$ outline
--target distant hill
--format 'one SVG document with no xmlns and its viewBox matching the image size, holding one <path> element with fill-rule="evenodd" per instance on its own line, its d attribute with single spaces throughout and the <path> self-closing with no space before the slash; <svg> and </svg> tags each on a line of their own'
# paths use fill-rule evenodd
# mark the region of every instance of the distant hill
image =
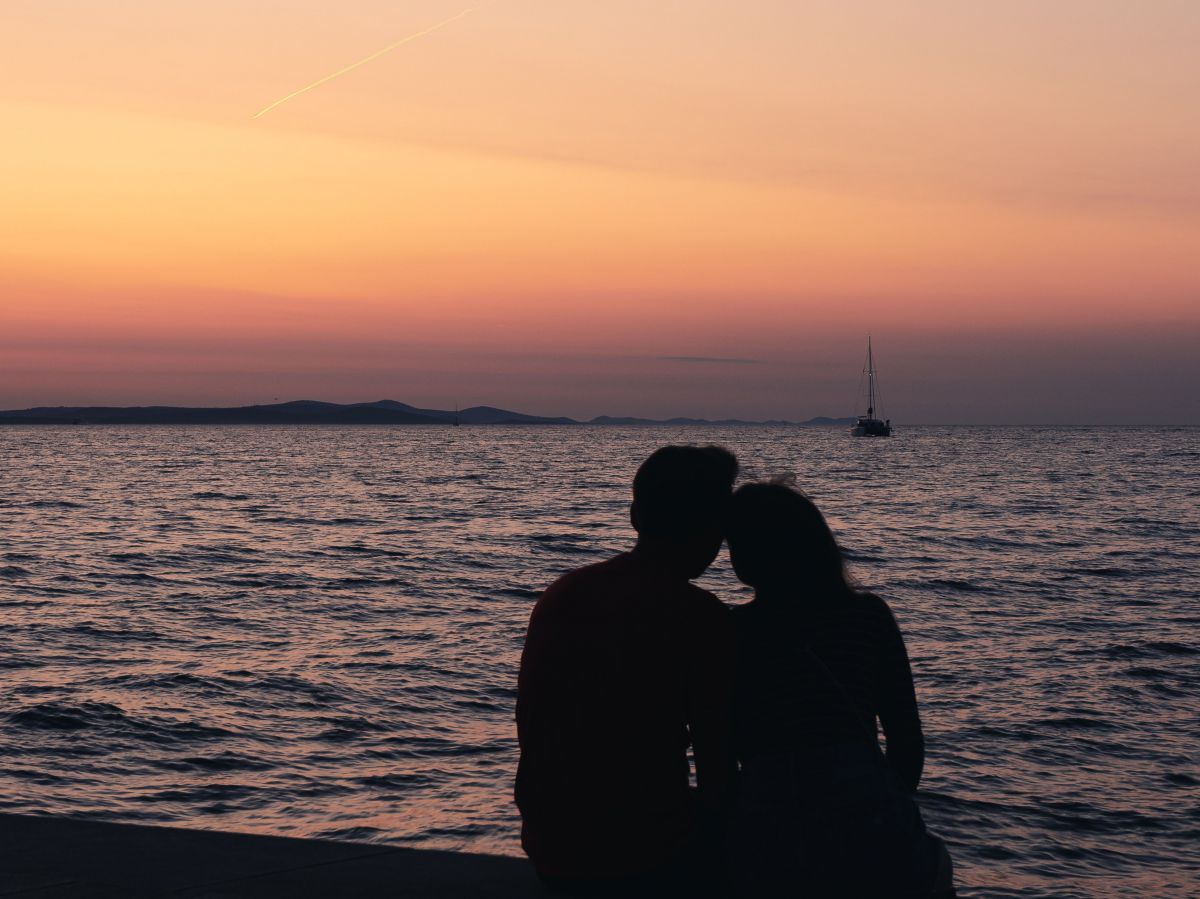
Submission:
<svg viewBox="0 0 1200 899">
<path fill-rule="evenodd" d="M 818 416 L 799 423 L 801 426 L 850 426 L 856 424 L 857 419 L 853 417 L 834 418 Z"/>
<path fill-rule="evenodd" d="M 575 420 L 564 417 L 543 417 L 487 406 L 477 406 L 455 411 L 426 409 L 414 407 L 392 400 L 383 400 L 359 406 L 394 410 L 433 418 L 442 423 L 458 421 L 462 424 L 578 424 Z"/>
<path fill-rule="evenodd" d="M 487 406 L 475 406 L 456 411 L 419 408 L 393 400 L 348 404 L 302 400 L 284 403 L 225 408 L 156 406 L 126 407 L 40 407 L 21 410 L 0 411 L 0 424 L 382 424 L 410 424 L 443 425 L 457 422 L 468 425 L 570 425 L 583 423 L 567 417 L 544 417 Z M 774 420 L 765 422 L 679 418 L 656 420 L 640 418 L 600 416 L 586 423 L 594 425 L 792 425 L 812 426 L 852 424 L 854 419 L 817 418 L 798 423 Z"/>
<path fill-rule="evenodd" d="M 368 404 L 344 405 L 311 401 L 298 401 L 288 403 L 228 408 L 196 408 L 157 406 L 139 407 L 46 407 L 0 413 L 0 423 L 169 424 L 443 424 L 442 420 L 431 416 Z"/>
</svg>

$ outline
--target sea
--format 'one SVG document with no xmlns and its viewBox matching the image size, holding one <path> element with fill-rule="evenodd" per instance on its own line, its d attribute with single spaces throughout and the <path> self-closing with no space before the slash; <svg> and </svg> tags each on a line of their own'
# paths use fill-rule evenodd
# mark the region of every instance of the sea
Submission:
<svg viewBox="0 0 1200 899">
<path fill-rule="evenodd" d="M 519 822 L 511 798 L 517 751 L 513 717 L 517 666 L 529 613 L 541 590 L 560 574 L 630 547 L 628 505 L 635 466 L 656 447 L 670 443 L 717 443 L 738 453 L 745 480 L 791 472 L 825 512 L 848 555 L 855 579 L 889 601 L 907 640 L 929 746 L 920 800 L 927 823 L 950 847 L 962 896 L 1196 896 L 1200 888 L 1200 429 L 900 427 L 891 439 L 853 439 L 842 428 L 732 427 L 328 427 L 0 427 L 0 811 L 360 841 L 519 855 Z M 723 556 L 698 582 L 732 605 L 750 599 Z M 580 745 L 579 776 L 588 776 L 588 746 Z"/>
</svg>

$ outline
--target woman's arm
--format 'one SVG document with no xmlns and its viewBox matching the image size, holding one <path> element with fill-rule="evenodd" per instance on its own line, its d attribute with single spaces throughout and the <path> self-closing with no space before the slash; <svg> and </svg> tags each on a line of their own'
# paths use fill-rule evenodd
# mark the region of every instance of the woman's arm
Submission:
<svg viewBox="0 0 1200 899">
<path fill-rule="evenodd" d="M 879 605 L 882 641 L 878 657 L 878 714 L 886 739 L 886 753 L 888 761 L 906 789 L 916 791 L 921 778 L 924 761 L 924 740 L 910 664 L 903 637 L 890 609 L 882 599 L 876 598 Z"/>
</svg>

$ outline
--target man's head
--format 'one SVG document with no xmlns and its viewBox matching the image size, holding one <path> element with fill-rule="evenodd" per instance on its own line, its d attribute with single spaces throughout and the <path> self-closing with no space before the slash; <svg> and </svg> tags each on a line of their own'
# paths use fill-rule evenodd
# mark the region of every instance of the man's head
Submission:
<svg viewBox="0 0 1200 899">
<path fill-rule="evenodd" d="M 639 547 L 667 556 L 689 579 L 700 575 L 717 556 L 725 531 L 725 522 L 738 465 L 735 455 L 720 447 L 666 446 L 654 452 L 640 467 L 634 479 L 631 520 L 639 535 Z"/>
</svg>

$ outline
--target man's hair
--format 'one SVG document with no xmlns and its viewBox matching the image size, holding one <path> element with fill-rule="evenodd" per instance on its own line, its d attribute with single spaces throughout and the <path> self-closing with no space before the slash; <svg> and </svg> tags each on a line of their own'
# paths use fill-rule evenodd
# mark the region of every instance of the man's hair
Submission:
<svg viewBox="0 0 1200 899">
<path fill-rule="evenodd" d="M 736 457 L 730 451 L 718 446 L 684 446 L 673 445 L 659 448 L 640 466 L 634 479 L 633 488 L 636 528 L 642 536 L 685 538 L 712 528 L 723 528 L 738 468 Z"/>
</svg>

